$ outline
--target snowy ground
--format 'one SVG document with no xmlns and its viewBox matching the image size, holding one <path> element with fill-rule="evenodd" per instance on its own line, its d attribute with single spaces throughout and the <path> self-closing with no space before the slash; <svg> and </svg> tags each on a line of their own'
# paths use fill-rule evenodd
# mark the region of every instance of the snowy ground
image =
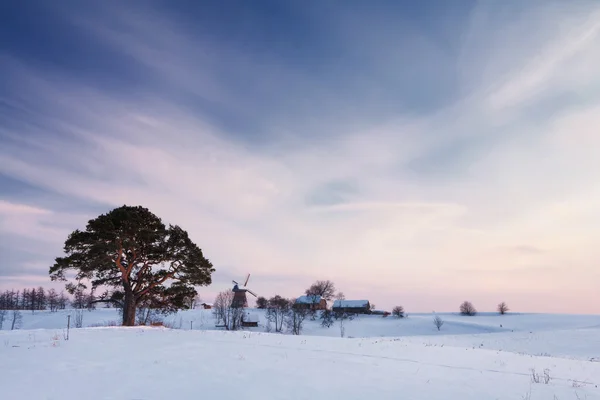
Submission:
<svg viewBox="0 0 600 400">
<path fill-rule="evenodd" d="M 339 326 L 321 328 L 317 322 L 308 322 L 304 336 L 294 336 L 262 333 L 263 328 L 234 333 L 214 331 L 214 322 L 209 312 L 197 310 L 181 313 L 173 319 L 182 329 L 144 328 L 92 328 L 71 330 L 69 342 L 64 340 L 62 328 L 66 320 L 66 313 L 24 313 L 23 330 L 0 332 L 0 399 L 126 399 L 130 400 L 219 398 L 228 399 L 240 396 L 250 399 L 363 399 L 368 396 L 374 399 L 560 399 L 600 399 L 600 357 L 600 316 L 520 315 L 463 317 L 455 315 L 442 315 L 446 323 L 438 333 L 428 315 L 412 315 L 403 320 L 371 316 L 359 318 L 347 324 L 346 334 L 355 338 L 339 338 Z M 94 325 L 117 319 L 116 311 L 102 309 L 84 314 L 84 326 Z M 531 368 L 541 375 L 546 368 L 550 377 L 548 384 L 531 382 Z"/>
</svg>

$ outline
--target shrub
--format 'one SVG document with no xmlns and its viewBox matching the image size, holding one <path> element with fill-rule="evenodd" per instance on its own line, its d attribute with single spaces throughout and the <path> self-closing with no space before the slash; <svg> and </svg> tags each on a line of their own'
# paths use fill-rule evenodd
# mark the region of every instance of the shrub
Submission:
<svg viewBox="0 0 600 400">
<path fill-rule="evenodd" d="M 498 312 L 502 315 L 507 314 L 505 313 L 509 311 L 509 309 L 506 303 L 505 302 L 501 302 L 498 306 L 497 308 Z"/>
<path fill-rule="evenodd" d="M 475 316 L 477 313 L 477 311 L 471 302 L 467 301 L 464 301 L 460 306 L 460 311 L 461 315 L 471 316 Z"/>
<path fill-rule="evenodd" d="M 392 315 L 393 315 L 398 318 L 402 318 L 405 316 L 405 312 L 403 307 L 401 306 L 395 306 L 392 311 Z"/>
<path fill-rule="evenodd" d="M 443 326 L 444 322 L 440 317 L 436 315 L 433 320 L 434 325 L 435 325 L 438 331 L 440 331 L 442 326 Z"/>
</svg>

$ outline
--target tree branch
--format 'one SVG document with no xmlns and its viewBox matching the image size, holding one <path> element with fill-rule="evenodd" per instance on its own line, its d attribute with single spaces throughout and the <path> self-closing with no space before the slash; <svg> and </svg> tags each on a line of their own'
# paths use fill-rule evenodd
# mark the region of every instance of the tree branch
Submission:
<svg viewBox="0 0 600 400">
<path fill-rule="evenodd" d="M 175 270 L 166 274 L 166 276 L 159 280 L 150 284 L 147 288 L 143 290 L 139 293 L 136 295 L 139 297 L 143 296 L 148 293 L 151 289 L 163 283 L 168 279 L 173 277 L 177 270 Z"/>
<path fill-rule="evenodd" d="M 117 304 L 122 307 L 124 306 L 123 302 L 116 300 L 106 299 L 103 299 L 99 300 L 95 300 L 91 302 L 92 304 L 97 303 L 113 303 Z"/>
</svg>

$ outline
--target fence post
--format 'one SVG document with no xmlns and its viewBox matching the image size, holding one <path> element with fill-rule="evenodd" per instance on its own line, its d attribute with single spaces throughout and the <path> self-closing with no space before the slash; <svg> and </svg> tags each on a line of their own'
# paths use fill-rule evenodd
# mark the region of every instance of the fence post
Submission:
<svg viewBox="0 0 600 400">
<path fill-rule="evenodd" d="M 193 326 L 193 321 L 190 321 L 190 330 L 194 329 L 192 328 Z"/>
<path fill-rule="evenodd" d="M 71 316 L 70 314 L 66 317 L 68 317 L 67 330 L 67 336 L 66 340 L 69 340 L 69 336 L 70 324 L 70 320 Z"/>
</svg>

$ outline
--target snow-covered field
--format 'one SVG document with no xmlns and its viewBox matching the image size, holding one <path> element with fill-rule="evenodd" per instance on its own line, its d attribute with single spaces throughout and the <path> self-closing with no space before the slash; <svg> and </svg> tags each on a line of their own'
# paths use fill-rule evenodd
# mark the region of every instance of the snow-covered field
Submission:
<svg viewBox="0 0 600 400">
<path fill-rule="evenodd" d="M 481 315 L 474 317 L 440 314 L 445 322 L 440 333 L 435 329 L 430 314 L 414 314 L 403 320 L 367 315 L 346 323 L 346 338 L 340 338 L 339 324 L 324 329 L 315 321 L 307 321 L 303 335 L 297 336 L 264 333 L 264 326 L 243 332 L 216 332 L 210 311 L 194 310 L 180 313 L 170 319 L 181 329 L 149 328 L 99 328 L 71 329 L 69 342 L 63 338 L 67 312 L 24 314 L 22 330 L 0 332 L 0 399 L 145 399 L 228 399 L 240 396 L 250 399 L 365 399 L 543 399 L 600 399 L 600 316 L 546 315 L 541 314 Z M 119 319 L 115 310 L 100 309 L 84 313 L 84 326 L 104 324 Z M 532 368 L 540 375 L 540 383 L 532 382 Z M 544 370 L 548 371 L 549 381 L 545 383 Z"/>
</svg>

